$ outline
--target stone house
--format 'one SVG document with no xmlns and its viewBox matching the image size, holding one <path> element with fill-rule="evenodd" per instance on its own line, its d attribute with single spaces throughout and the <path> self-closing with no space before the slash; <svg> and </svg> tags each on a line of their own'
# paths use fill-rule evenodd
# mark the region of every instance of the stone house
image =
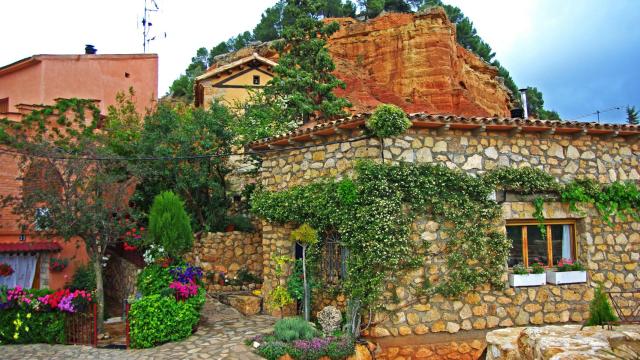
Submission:
<svg viewBox="0 0 640 360">
<path fill-rule="evenodd" d="M 567 204 L 551 201 L 545 202 L 543 214 L 548 236 L 541 237 L 533 215 L 534 207 L 530 200 L 507 193 L 496 196 L 502 207 L 501 227 L 513 242 L 508 267 L 538 257 L 548 265 L 555 265 L 561 257 L 579 260 L 587 269 L 587 282 L 569 285 L 545 285 L 536 287 L 495 290 L 486 285 L 457 298 L 431 297 L 428 302 L 417 299 L 410 285 L 439 276 L 439 256 L 425 258 L 424 266 L 411 273 L 397 275 L 397 280 L 387 285 L 387 294 L 395 294 L 399 302 L 385 305 L 388 311 L 374 316 L 374 326 L 366 331 L 371 337 L 403 337 L 407 339 L 429 333 L 490 329 L 500 327 L 578 322 L 585 320 L 594 287 L 600 281 L 608 291 L 626 291 L 640 288 L 640 222 L 616 220 L 612 226 L 603 221 L 594 208 L 580 214 L 570 211 Z M 640 126 L 575 122 L 503 118 L 442 116 L 417 113 L 409 115 L 413 125 L 405 134 L 384 140 L 383 153 L 385 161 L 440 164 L 472 174 L 479 174 L 498 167 L 533 167 L 541 169 L 563 182 L 578 178 L 591 178 L 605 184 L 621 180 L 640 181 Z M 338 178 L 352 174 L 356 159 L 381 159 L 381 146 L 376 138 L 360 138 L 368 114 L 360 114 L 348 118 L 320 123 L 312 127 L 251 143 L 251 150 L 261 153 L 263 161 L 259 181 L 267 190 L 280 190 L 326 178 Z M 288 239 L 292 227 L 263 222 L 262 234 L 264 293 L 276 285 L 272 253 L 295 255 L 295 246 Z M 442 248 L 446 240 L 440 224 L 430 221 L 416 221 L 411 239 L 427 238 L 434 246 Z M 325 296 L 322 304 L 344 305 L 344 297 Z M 324 257 L 335 256 L 335 251 L 325 250 Z"/>
</svg>

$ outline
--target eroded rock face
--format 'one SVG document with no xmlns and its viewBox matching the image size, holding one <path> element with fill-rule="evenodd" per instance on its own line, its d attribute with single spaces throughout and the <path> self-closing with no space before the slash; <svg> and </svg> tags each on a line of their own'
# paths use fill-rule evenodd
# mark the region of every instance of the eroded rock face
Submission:
<svg viewBox="0 0 640 360">
<path fill-rule="evenodd" d="M 634 325 L 616 327 L 612 330 L 608 330 L 597 327 L 588 327 L 581 330 L 581 325 L 567 325 L 565 326 L 552 326 L 521 328 L 509 328 L 496 330 L 488 333 L 486 337 L 487 343 L 487 359 L 529 360 L 538 359 L 547 360 L 574 359 L 611 359 L 611 353 L 621 355 L 633 352 L 640 353 L 640 326 Z"/>
<path fill-rule="evenodd" d="M 409 112 L 425 111 L 431 113 L 473 116 L 509 116 L 509 98 L 507 90 L 497 78 L 497 70 L 457 44 L 455 37 L 455 26 L 449 22 L 443 9 L 435 8 L 425 13 L 413 14 L 389 13 L 363 23 L 350 18 L 336 19 L 342 27 L 330 40 L 329 49 L 336 64 L 336 75 L 347 84 L 346 90 L 338 93 L 347 97 L 354 105 L 356 111 L 370 110 L 380 103 L 394 103 Z"/>
<path fill-rule="evenodd" d="M 353 105 L 352 112 L 372 111 L 379 103 L 391 103 L 399 106 L 408 112 L 426 112 L 436 114 L 450 114 L 468 116 L 509 116 L 509 94 L 499 78 L 497 69 L 457 44 L 455 27 L 447 18 L 443 8 L 434 8 L 425 13 L 414 14 L 388 13 L 366 22 L 362 22 L 351 18 L 329 19 L 340 22 L 340 30 L 329 40 L 329 50 L 336 65 L 336 75 L 347 84 L 346 90 L 337 90 L 336 93 L 349 99 Z M 234 53 L 218 56 L 212 68 L 226 64 L 250 55 L 254 52 L 277 62 L 278 55 L 268 43 L 254 45 Z"/>
</svg>

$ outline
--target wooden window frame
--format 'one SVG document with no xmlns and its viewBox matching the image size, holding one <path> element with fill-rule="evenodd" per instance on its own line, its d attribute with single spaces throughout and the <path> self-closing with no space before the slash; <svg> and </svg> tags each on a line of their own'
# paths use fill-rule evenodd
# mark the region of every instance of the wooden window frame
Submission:
<svg viewBox="0 0 640 360">
<path fill-rule="evenodd" d="M 547 244 L 548 262 L 545 267 L 549 268 L 554 267 L 553 260 L 552 237 L 551 230 L 551 225 L 570 225 L 571 227 L 570 235 L 571 249 L 571 255 L 573 259 L 578 259 L 578 249 L 576 241 L 576 220 L 572 219 L 550 219 L 543 222 L 546 227 L 546 236 Z M 539 225 L 538 220 L 514 220 L 505 222 L 507 227 L 516 226 L 522 226 L 522 246 L 524 267 L 529 267 L 528 246 L 527 226 L 535 225 Z"/>
</svg>

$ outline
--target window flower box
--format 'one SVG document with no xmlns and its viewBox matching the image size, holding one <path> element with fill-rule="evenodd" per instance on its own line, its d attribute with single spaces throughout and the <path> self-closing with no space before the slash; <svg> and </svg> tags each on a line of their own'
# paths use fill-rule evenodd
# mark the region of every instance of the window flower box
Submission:
<svg viewBox="0 0 640 360">
<path fill-rule="evenodd" d="M 544 273 L 540 274 L 509 274 L 509 283 L 511 287 L 522 287 L 537 286 L 541 286 L 546 284 L 546 278 Z"/>
<path fill-rule="evenodd" d="M 566 271 L 562 272 L 552 271 L 546 271 L 546 281 L 551 284 L 557 285 L 561 284 L 584 283 L 587 281 L 586 271 Z"/>
</svg>

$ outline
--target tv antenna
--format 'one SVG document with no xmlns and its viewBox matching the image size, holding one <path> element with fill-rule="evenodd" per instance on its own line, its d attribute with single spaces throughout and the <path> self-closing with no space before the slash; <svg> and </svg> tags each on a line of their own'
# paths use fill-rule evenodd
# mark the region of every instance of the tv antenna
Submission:
<svg viewBox="0 0 640 360">
<path fill-rule="evenodd" d="M 597 122 L 600 123 L 600 114 L 616 110 L 619 110 L 623 107 L 619 106 L 615 106 L 610 108 L 602 110 L 596 110 L 595 112 L 582 115 L 575 118 L 572 120 L 576 120 L 584 118 L 589 116 L 596 115 L 597 115 Z"/>
<path fill-rule="evenodd" d="M 155 0 L 144 0 L 144 14 L 141 22 L 143 27 L 143 52 L 146 53 L 147 48 L 149 45 L 149 43 L 157 38 L 155 35 L 150 38 L 151 27 L 154 25 L 151 21 L 151 14 L 159 11 L 159 7 Z M 166 31 L 163 34 L 166 39 Z"/>
</svg>

